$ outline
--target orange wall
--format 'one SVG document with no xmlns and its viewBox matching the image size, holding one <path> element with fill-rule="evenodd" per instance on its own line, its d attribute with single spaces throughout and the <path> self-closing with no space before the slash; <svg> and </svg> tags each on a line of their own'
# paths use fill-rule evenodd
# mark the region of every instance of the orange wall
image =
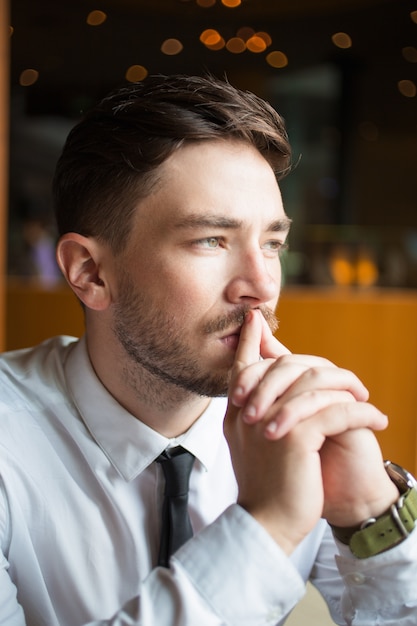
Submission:
<svg viewBox="0 0 417 626">
<path fill-rule="evenodd" d="M 382 409 L 390 418 L 390 427 L 378 436 L 385 456 L 403 465 L 417 474 L 417 438 L 416 433 L 417 411 L 417 292 L 379 290 L 359 291 L 351 290 L 288 288 L 283 293 L 278 309 L 280 328 L 276 336 L 294 352 L 318 354 L 329 358 L 338 365 L 354 370 L 370 390 L 372 402 Z M 83 312 L 75 297 L 65 285 L 58 291 L 45 291 L 10 282 L 7 295 L 7 348 L 12 349 L 32 345 L 54 334 L 72 334 L 78 336 L 83 333 Z"/>
<path fill-rule="evenodd" d="M 370 391 L 371 401 L 388 415 L 390 424 L 387 430 L 377 435 L 385 455 L 417 473 L 417 292 L 378 290 L 361 291 L 324 289 L 288 289 L 282 296 L 278 309 L 280 328 L 277 335 L 292 351 L 323 355 L 339 365 L 355 371 Z"/>
</svg>

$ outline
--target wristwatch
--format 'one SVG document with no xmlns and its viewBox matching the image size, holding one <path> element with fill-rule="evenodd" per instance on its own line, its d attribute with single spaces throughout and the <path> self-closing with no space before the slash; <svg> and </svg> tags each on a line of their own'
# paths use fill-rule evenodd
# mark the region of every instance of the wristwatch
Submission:
<svg viewBox="0 0 417 626">
<path fill-rule="evenodd" d="M 409 535 L 414 528 L 417 517 L 417 481 L 409 472 L 398 465 L 388 460 L 384 462 L 384 466 L 389 476 L 400 492 L 400 497 L 385 513 L 376 518 L 369 518 L 358 526 L 345 528 L 332 526 L 333 535 L 340 541 L 349 546 L 353 554 L 359 558 L 367 558 L 388 550 L 401 542 Z"/>
</svg>

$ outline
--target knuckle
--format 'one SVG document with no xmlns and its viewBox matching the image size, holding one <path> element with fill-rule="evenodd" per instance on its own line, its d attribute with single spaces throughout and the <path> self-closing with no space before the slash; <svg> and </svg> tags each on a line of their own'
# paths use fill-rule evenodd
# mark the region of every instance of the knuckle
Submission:
<svg viewBox="0 0 417 626">
<path fill-rule="evenodd" d="M 314 365 L 307 370 L 306 371 L 306 376 L 312 378 L 316 378 L 320 377 L 323 372 L 323 366 Z"/>
<path fill-rule="evenodd" d="M 294 355 L 290 354 L 285 354 L 280 356 L 275 359 L 275 363 L 277 366 L 291 364 L 294 362 Z"/>
</svg>

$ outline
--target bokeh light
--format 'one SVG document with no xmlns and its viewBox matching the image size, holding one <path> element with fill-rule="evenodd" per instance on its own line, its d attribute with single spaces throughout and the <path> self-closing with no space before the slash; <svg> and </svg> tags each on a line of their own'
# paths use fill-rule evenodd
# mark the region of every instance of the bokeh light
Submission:
<svg viewBox="0 0 417 626">
<path fill-rule="evenodd" d="M 125 78 L 130 82 L 138 82 L 143 80 L 147 77 L 148 73 L 147 69 L 141 65 L 131 65 L 127 70 L 125 74 Z"/>
<path fill-rule="evenodd" d="M 22 86 L 26 86 L 24 87 L 30 86 L 37 82 L 37 81 L 39 77 L 39 73 L 38 71 L 34 69 L 29 68 L 22 71 L 19 78 L 19 84 Z"/>
<path fill-rule="evenodd" d="M 266 60 L 268 64 L 272 67 L 277 68 L 285 68 L 288 64 L 288 59 L 285 53 L 281 51 L 276 50 L 271 52 L 266 56 Z"/>
<path fill-rule="evenodd" d="M 331 38 L 334 45 L 339 48 L 343 49 L 347 49 L 351 47 L 352 47 L 352 40 L 350 36 L 346 33 L 344 32 L 339 32 L 334 34 L 333 34 Z"/>
<path fill-rule="evenodd" d="M 183 49 L 183 44 L 177 39 L 173 38 L 169 38 L 162 43 L 161 48 L 161 52 L 169 56 L 173 56 L 179 54 Z"/>
<path fill-rule="evenodd" d="M 100 10 L 92 10 L 87 16 L 86 21 L 88 25 L 93 26 L 97 26 L 101 25 L 106 21 L 107 17 L 106 13 Z"/>
</svg>

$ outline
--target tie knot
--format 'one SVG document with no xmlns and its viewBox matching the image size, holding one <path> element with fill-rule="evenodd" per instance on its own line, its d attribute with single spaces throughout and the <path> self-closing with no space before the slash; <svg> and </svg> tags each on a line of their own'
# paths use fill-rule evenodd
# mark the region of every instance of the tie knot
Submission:
<svg viewBox="0 0 417 626">
<path fill-rule="evenodd" d="M 165 480 L 165 495 L 169 497 L 176 497 L 188 494 L 189 484 L 189 480 L 191 472 L 195 460 L 195 456 L 180 446 L 171 449 L 167 449 L 155 460 L 160 464 L 164 474 Z"/>
</svg>

